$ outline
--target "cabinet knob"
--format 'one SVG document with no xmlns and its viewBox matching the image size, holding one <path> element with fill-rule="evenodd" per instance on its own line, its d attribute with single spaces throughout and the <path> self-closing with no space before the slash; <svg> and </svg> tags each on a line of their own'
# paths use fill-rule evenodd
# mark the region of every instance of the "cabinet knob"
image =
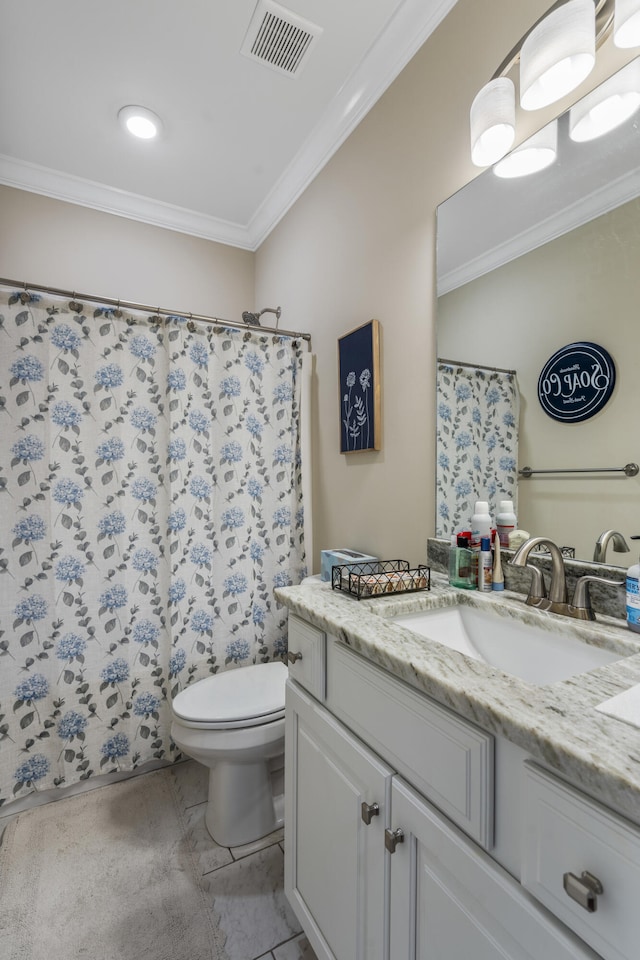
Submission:
<svg viewBox="0 0 640 960">
<path fill-rule="evenodd" d="M 395 851 L 398 844 L 404 842 L 404 834 L 401 828 L 395 830 L 385 829 L 385 847 L 392 855 Z"/>
<path fill-rule="evenodd" d="M 583 871 L 579 878 L 572 873 L 568 872 L 563 875 L 563 886 L 567 894 L 588 912 L 596 912 L 598 900 L 597 899 L 603 892 L 603 886 L 599 879 L 587 871 Z"/>
<path fill-rule="evenodd" d="M 366 825 L 370 824 L 373 817 L 378 816 L 380 812 L 379 803 L 368 804 L 364 800 L 361 805 L 361 818 Z"/>
<path fill-rule="evenodd" d="M 299 660 L 302 660 L 302 654 L 298 652 L 296 653 L 289 651 L 287 654 L 287 658 L 290 663 L 294 663 Z"/>
</svg>

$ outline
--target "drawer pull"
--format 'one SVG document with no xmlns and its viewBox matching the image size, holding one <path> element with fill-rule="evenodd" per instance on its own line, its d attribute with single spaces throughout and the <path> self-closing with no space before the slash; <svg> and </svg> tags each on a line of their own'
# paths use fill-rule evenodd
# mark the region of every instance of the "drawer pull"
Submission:
<svg viewBox="0 0 640 960">
<path fill-rule="evenodd" d="M 378 816 L 380 812 L 380 809 L 378 803 L 368 804 L 364 800 L 361 805 L 361 818 L 366 825 L 370 824 L 373 817 Z"/>
<path fill-rule="evenodd" d="M 297 653 L 287 652 L 287 657 L 290 663 L 294 664 L 297 660 L 302 660 L 302 654 L 298 652 Z"/>
<path fill-rule="evenodd" d="M 565 873 L 563 877 L 563 885 L 567 894 L 588 912 L 597 912 L 597 897 L 603 893 L 603 886 L 599 879 L 594 876 L 587 871 L 583 871 L 580 878 L 569 872 Z"/>
<path fill-rule="evenodd" d="M 385 847 L 392 855 L 396 850 L 397 844 L 404 842 L 404 832 L 399 828 L 395 830 L 385 829 Z"/>
</svg>

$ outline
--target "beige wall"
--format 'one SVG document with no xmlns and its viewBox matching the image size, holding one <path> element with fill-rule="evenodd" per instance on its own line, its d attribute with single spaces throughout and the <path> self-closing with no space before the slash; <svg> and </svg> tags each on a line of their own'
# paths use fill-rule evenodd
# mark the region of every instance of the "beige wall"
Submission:
<svg viewBox="0 0 640 960">
<path fill-rule="evenodd" d="M 638 371 L 640 367 L 640 340 L 637 334 L 637 306 L 640 301 L 640 199 L 636 199 L 548 244 L 440 298 L 438 306 L 438 338 L 440 354 L 449 358 L 517 369 L 521 398 L 519 464 L 539 468 L 619 466 L 640 460 L 637 444 Z M 518 486 L 518 524 L 533 535 L 549 536 L 561 544 L 575 547 L 579 558 L 592 559 L 596 538 L 606 529 L 619 529 L 627 539 L 640 531 L 640 477 L 574 476 L 521 479 Z M 612 354 L 616 367 L 616 388 L 601 413 L 582 423 L 565 424 L 547 417 L 537 399 L 538 375 L 549 357 L 566 344 L 581 340 L 597 342 Z M 638 550 L 634 545 L 630 554 L 607 554 L 608 561 L 628 566 Z"/>
<path fill-rule="evenodd" d="M 550 4 L 531 0 L 515 4 L 509 0 L 460 0 L 447 18 L 259 249 L 256 258 L 256 301 L 278 301 L 288 324 L 311 331 L 317 362 L 314 456 L 314 514 L 315 570 L 321 548 L 350 546 L 387 558 L 402 557 L 414 563 L 425 560 L 426 538 L 434 531 L 434 269 L 435 207 L 476 174 L 469 159 L 468 114 L 472 98 L 524 30 Z M 375 316 L 382 324 L 383 449 L 378 453 L 339 454 L 337 361 L 337 338 Z"/>
<path fill-rule="evenodd" d="M 249 252 L 0 185 L 0 276 L 7 278 L 153 305 L 186 312 L 217 315 L 224 319 L 241 320 L 242 310 L 254 309 L 254 255 Z"/>
</svg>

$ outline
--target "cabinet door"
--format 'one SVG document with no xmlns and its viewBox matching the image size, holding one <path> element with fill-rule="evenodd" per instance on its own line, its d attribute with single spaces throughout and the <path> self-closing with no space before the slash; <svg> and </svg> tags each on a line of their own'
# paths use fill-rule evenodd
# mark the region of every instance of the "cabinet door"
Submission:
<svg viewBox="0 0 640 960">
<path fill-rule="evenodd" d="M 596 955 L 531 898 L 512 877 L 400 779 L 393 780 L 391 803 L 392 829 L 402 829 L 405 837 L 391 856 L 390 957 L 394 960 L 489 960 L 595 960 Z"/>
<path fill-rule="evenodd" d="M 286 706 L 285 814 L 285 892 L 319 960 L 384 960 L 387 912 L 384 842 L 384 832 L 392 771 L 295 684 L 288 680 Z M 366 824 L 362 816 L 362 803 L 378 804 L 379 812 Z"/>
</svg>

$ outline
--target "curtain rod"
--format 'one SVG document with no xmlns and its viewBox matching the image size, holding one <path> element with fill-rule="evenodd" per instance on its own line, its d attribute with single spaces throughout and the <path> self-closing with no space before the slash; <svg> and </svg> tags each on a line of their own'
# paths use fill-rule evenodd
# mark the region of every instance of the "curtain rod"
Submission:
<svg viewBox="0 0 640 960">
<path fill-rule="evenodd" d="M 307 341 L 311 341 L 311 335 L 307 333 L 301 333 L 296 331 L 280 330 L 276 328 L 249 324 L 239 321 L 228 321 L 220 318 L 157 307 L 139 303 L 98 296 L 10 279 L 0 278 L 0 284 L 22 290 L 56 295 L 75 300 L 84 300 L 104 305 L 111 305 L 117 308 L 131 309 L 158 315 L 183 317 L 189 321 L 196 320 L 221 326 L 299 338 Z"/>
<path fill-rule="evenodd" d="M 471 369 L 478 369 L 492 372 L 503 373 L 512 375 L 516 375 L 518 371 L 473 363 L 468 363 L 460 361 L 449 360 L 441 358 L 437 358 L 437 362 L 443 364 L 465 367 Z"/>
</svg>

